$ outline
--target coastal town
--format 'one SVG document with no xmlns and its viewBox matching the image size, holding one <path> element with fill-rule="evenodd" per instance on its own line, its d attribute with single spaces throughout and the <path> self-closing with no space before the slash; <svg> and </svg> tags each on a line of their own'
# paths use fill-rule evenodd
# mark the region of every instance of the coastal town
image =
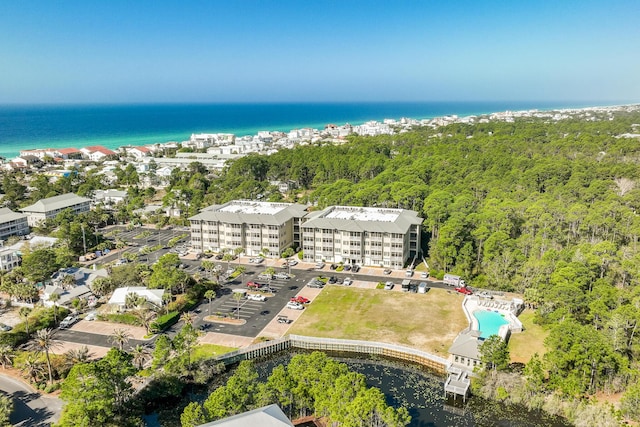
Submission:
<svg viewBox="0 0 640 427">
<path fill-rule="evenodd" d="M 270 356 L 287 349 L 380 355 L 421 366 L 447 379 L 443 381 L 444 394 L 464 403 L 471 394 L 471 382 L 483 368 L 502 369 L 509 364 L 509 347 L 512 340 L 519 361 L 534 358 L 533 349 L 522 349 L 527 330 L 539 328 L 518 318 L 526 309 L 540 302 L 532 296 L 478 280 L 472 284 L 467 278 L 429 265 L 428 240 L 439 234 L 430 220 L 431 198 L 417 204 L 408 200 L 395 206 L 310 203 L 300 180 L 268 181 L 273 193 L 240 200 L 223 196 L 214 204 L 188 191 L 189 187 L 223 177 L 240 159 L 266 157 L 299 147 L 375 144 L 378 137 L 411 135 L 426 129 L 431 140 L 446 139 L 453 124 L 477 129 L 486 123 L 497 127 L 517 122 L 550 125 L 576 120 L 603 123 L 640 110 L 637 105 L 572 110 L 507 112 L 461 118 L 453 116 L 427 120 L 399 119 L 353 126 L 327 125 L 324 130 L 300 129 L 286 133 L 265 131 L 249 138 L 226 134 L 195 134 L 187 141 L 110 149 L 99 146 L 28 150 L 3 165 L 4 206 L 0 210 L 0 263 L 4 309 L 0 316 L 1 337 L 9 352 L 34 348 L 32 336 L 50 334 L 57 344 L 45 351 L 60 360 L 85 354 L 84 360 L 108 358 L 112 347 L 139 354 L 136 364 L 149 377 L 133 375 L 131 391 L 142 396 L 163 373 L 173 369 L 168 356 L 157 356 L 159 342 L 176 340 L 171 354 L 188 370 L 207 369 L 208 363 L 233 366 L 241 361 Z M 30 379 L 37 386 L 52 393 L 63 387 L 68 368 L 47 366 Z M 640 138 L 640 126 L 634 124 L 613 139 L 634 140 Z M 189 361 L 196 347 L 210 351 L 199 361 Z M 412 312 L 412 326 L 407 329 L 403 313 Z M 465 133 L 464 141 L 475 139 L 474 133 Z M 51 415 L 50 422 L 60 416 L 59 411 Z M 358 304 L 343 303 L 353 297 Z M 192 374 L 180 373 L 189 382 Z"/>
</svg>

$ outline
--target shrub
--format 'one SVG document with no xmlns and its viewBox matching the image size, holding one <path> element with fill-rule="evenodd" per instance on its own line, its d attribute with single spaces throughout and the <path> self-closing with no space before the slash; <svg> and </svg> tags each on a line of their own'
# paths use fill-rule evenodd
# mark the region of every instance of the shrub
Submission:
<svg viewBox="0 0 640 427">
<path fill-rule="evenodd" d="M 113 313 L 102 316 L 108 321 L 130 325 L 137 325 L 140 323 L 134 314 L 128 313 Z"/>
<path fill-rule="evenodd" d="M 385 283 L 384 282 L 380 282 L 376 285 L 376 289 L 384 289 L 385 285 Z"/>
<path fill-rule="evenodd" d="M 177 323 L 180 317 L 180 311 L 172 311 L 160 317 L 151 325 L 151 329 L 156 332 L 162 331 L 176 323 Z"/>
</svg>

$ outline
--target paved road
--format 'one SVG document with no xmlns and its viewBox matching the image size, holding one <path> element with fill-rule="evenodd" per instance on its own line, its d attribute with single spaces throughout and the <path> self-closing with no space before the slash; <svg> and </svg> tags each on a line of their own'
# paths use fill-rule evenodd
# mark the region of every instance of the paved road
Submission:
<svg viewBox="0 0 640 427">
<path fill-rule="evenodd" d="M 55 422 L 59 419 L 63 404 L 60 399 L 53 397 L 45 397 L 40 394 L 33 391 L 30 387 L 18 380 L 0 373 L 0 390 L 13 398 L 14 402 L 14 410 L 11 416 L 10 421 L 13 426 L 26 427 L 47 426 Z"/>
</svg>

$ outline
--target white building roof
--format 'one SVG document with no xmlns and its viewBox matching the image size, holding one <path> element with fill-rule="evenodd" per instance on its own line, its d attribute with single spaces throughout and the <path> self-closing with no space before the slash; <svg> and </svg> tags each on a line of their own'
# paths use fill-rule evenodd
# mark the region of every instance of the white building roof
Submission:
<svg viewBox="0 0 640 427">
<path fill-rule="evenodd" d="M 394 233 L 403 234 L 407 233 L 412 225 L 418 225 L 422 224 L 422 220 L 415 211 L 410 210 L 386 208 L 332 206 L 318 212 L 313 212 L 306 216 L 307 220 L 302 226 L 311 228 L 363 232 L 371 232 Z"/>
<path fill-rule="evenodd" d="M 204 209 L 198 214 L 188 219 L 191 220 L 219 221 L 223 223 L 242 224 L 257 224 L 282 225 L 293 218 L 302 218 L 306 213 L 307 207 L 299 204 L 263 202 L 243 200 L 235 200 L 222 205 L 214 205 Z"/>
<path fill-rule="evenodd" d="M 22 219 L 26 219 L 27 216 L 24 214 L 11 211 L 9 208 L 0 208 L 0 223 L 4 223 L 8 222 Z"/>
<path fill-rule="evenodd" d="M 246 427 L 250 426 L 263 427 L 293 427 L 293 425 L 280 408 L 275 404 L 260 408 L 220 420 L 204 424 L 198 427 Z"/>
<path fill-rule="evenodd" d="M 145 299 L 150 302 L 160 306 L 162 305 L 162 298 L 165 292 L 165 289 L 149 289 L 145 287 L 124 287 L 115 289 L 112 296 L 109 300 L 108 304 L 124 305 L 128 294 L 133 293 Z"/>
</svg>

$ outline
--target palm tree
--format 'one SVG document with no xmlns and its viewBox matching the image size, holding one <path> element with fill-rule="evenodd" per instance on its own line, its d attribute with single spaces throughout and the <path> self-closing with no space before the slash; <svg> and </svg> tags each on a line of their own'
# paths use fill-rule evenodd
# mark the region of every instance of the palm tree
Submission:
<svg viewBox="0 0 640 427">
<path fill-rule="evenodd" d="M 78 363 L 85 363 L 89 361 L 94 355 L 94 354 L 90 352 L 86 345 L 76 349 L 72 349 L 68 351 L 64 355 L 68 363 L 72 366 Z"/>
<path fill-rule="evenodd" d="M 120 351 L 123 351 L 124 347 L 129 341 L 133 336 L 125 329 L 115 329 L 109 339 L 112 344 L 116 345 Z"/>
<path fill-rule="evenodd" d="M 146 301 L 147 300 L 143 297 L 133 292 L 129 293 L 125 296 L 125 307 L 128 308 L 138 308 L 142 306 Z"/>
<path fill-rule="evenodd" d="M 216 292 L 213 290 L 207 290 L 204 295 L 205 298 L 209 300 L 209 314 L 211 314 L 211 306 L 212 300 L 216 298 Z"/>
<path fill-rule="evenodd" d="M 215 263 L 212 261 L 208 260 L 204 260 L 201 264 L 205 271 L 208 276 L 210 276 L 212 271 L 215 269 Z"/>
<path fill-rule="evenodd" d="M 137 366 L 139 370 L 142 370 L 145 362 L 151 357 L 151 353 L 147 347 L 138 344 L 138 345 L 131 349 L 131 353 L 133 357 L 133 363 Z"/>
<path fill-rule="evenodd" d="M 240 264 L 240 256 L 238 256 L 244 252 L 244 248 L 240 247 L 238 247 L 233 250 L 233 254 L 237 257 L 238 263 L 239 266 Z"/>
<path fill-rule="evenodd" d="M 247 269 L 246 266 L 239 265 L 241 266 L 236 267 L 236 271 L 240 273 L 242 276 L 242 280 L 244 283 L 244 275 Z"/>
<path fill-rule="evenodd" d="M 235 292 L 233 294 L 233 299 L 236 300 L 237 304 L 237 309 L 236 311 L 237 315 L 238 320 L 240 316 L 240 302 L 244 297 L 243 293 Z"/>
<path fill-rule="evenodd" d="M 58 322 L 57 317 L 58 309 L 57 311 L 58 306 L 57 302 L 60 300 L 60 294 L 54 291 L 54 292 L 50 294 L 48 299 L 52 302 L 54 311 L 54 320 L 56 324 Z"/>
<path fill-rule="evenodd" d="M 267 267 L 265 270 L 265 274 L 269 275 L 269 279 L 268 282 L 269 288 L 271 288 L 270 286 L 273 276 L 276 272 L 274 267 Z"/>
<path fill-rule="evenodd" d="M 20 317 L 24 318 L 25 322 L 25 326 L 27 337 L 29 334 L 29 315 L 31 311 L 31 308 L 27 307 L 21 307 L 19 311 L 19 313 Z"/>
<path fill-rule="evenodd" d="M 50 385 L 53 381 L 53 376 L 51 363 L 50 356 L 50 351 L 60 345 L 60 342 L 54 339 L 54 331 L 51 328 L 41 329 L 36 332 L 36 338 L 32 344 L 32 348 L 39 353 L 44 351 L 47 363 L 49 381 Z"/>
<path fill-rule="evenodd" d="M 197 316 L 192 312 L 183 312 L 180 318 L 181 322 L 182 321 L 186 324 L 193 326 L 193 324 Z"/>
<path fill-rule="evenodd" d="M 75 285 L 76 284 L 76 280 L 74 276 L 70 274 L 66 274 L 63 278 L 62 280 L 63 288 L 65 289 L 69 289 Z"/>
<path fill-rule="evenodd" d="M 231 269 L 230 268 L 230 261 L 234 259 L 233 255 L 229 253 L 225 253 L 223 256 L 222 261 L 226 261 L 227 263 L 227 270 Z"/>
<path fill-rule="evenodd" d="M 2 364 L 3 369 L 5 369 L 7 364 L 12 366 L 13 362 L 13 358 L 16 356 L 12 347 L 8 345 L 1 345 L 0 348 L 0 364 Z"/>
<path fill-rule="evenodd" d="M 154 311 L 147 309 L 143 309 L 141 310 L 137 310 L 133 313 L 136 318 L 141 326 L 145 327 L 148 336 L 150 334 L 150 330 L 154 320 L 156 319 L 157 315 Z"/>
<path fill-rule="evenodd" d="M 24 374 L 33 382 L 37 382 L 38 378 L 43 374 L 44 368 L 42 362 L 32 355 L 29 355 L 26 360 L 22 364 L 20 370 Z"/>
</svg>

